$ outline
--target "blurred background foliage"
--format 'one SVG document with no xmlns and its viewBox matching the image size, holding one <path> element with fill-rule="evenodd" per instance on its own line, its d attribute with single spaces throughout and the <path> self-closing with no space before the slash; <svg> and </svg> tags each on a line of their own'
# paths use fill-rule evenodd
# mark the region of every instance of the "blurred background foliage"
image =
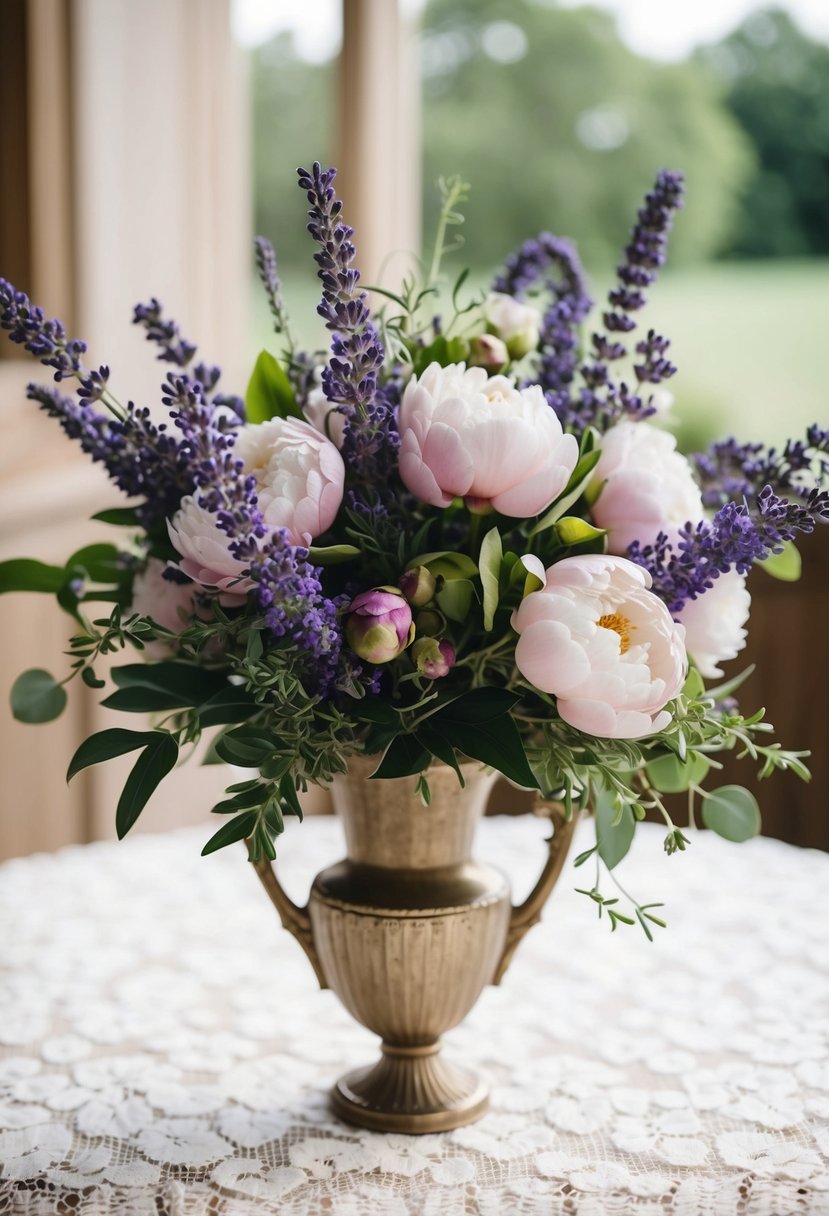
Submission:
<svg viewBox="0 0 829 1216">
<path fill-rule="evenodd" d="M 826 422 L 824 335 L 829 318 L 829 248 L 829 46 L 809 38 L 782 9 L 758 9 L 721 42 L 696 49 L 683 63 L 665 63 L 634 54 L 621 40 L 613 16 L 594 7 L 561 8 L 546 0 L 429 0 L 421 15 L 424 228 L 426 248 L 435 224 L 438 176 L 459 173 L 472 185 L 458 266 L 470 265 L 477 284 L 524 238 L 546 228 L 575 239 L 600 298 L 644 193 L 661 165 L 685 170 L 689 197 L 672 236 L 669 269 L 654 293 L 647 320 L 674 340 L 676 411 L 684 444 L 698 447 L 727 430 L 775 441 L 815 420 Z M 313 318 L 316 293 L 304 224 L 304 199 L 294 185 L 296 164 L 331 157 L 336 80 L 334 62 L 310 63 L 297 57 L 291 34 L 281 33 L 252 54 L 256 228 L 274 238 L 298 329 L 307 342 L 323 337 Z"/>
</svg>

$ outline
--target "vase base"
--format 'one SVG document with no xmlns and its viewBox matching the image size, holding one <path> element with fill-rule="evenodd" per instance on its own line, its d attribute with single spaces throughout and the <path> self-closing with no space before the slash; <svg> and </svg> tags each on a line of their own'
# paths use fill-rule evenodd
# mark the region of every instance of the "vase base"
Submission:
<svg viewBox="0 0 829 1216">
<path fill-rule="evenodd" d="M 333 1111 L 344 1121 L 374 1130 L 410 1134 L 425 1134 L 452 1130 L 478 1120 L 489 1108 L 488 1089 L 474 1073 L 444 1060 L 439 1054 L 440 1043 L 423 1046 L 403 1047 L 383 1043 L 381 1059 L 375 1064 L 359 1068 L 340 1078 L 331 1093 Z"/>
</svg>

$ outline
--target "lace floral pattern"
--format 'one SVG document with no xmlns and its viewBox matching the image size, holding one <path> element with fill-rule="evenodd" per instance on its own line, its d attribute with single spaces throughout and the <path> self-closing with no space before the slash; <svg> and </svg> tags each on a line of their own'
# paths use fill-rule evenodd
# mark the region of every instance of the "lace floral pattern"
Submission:
<svg viewBox="0 0 829 1216">
<path fill-rule="evenodd" d="M 542 924 L 524 942 L 501 988 L 487 990 L 463 1026 L 447 1036 L 447 1050 L 484 1073 L 492 1084 L 492 1111 L 480 1123 L 448 1134 L 419 1137 L 372 1134 L 337 1123 L 328 1110 L 325 1090 L 344 1068 L 373 1058 L 377 1041 L 351 1020 L 331 993 L 317 991 L 307 960 L 279 924 L 238 850 L 202 860 L 193 832 L 84 847 L 4 864 L 0 873 L 0 1136 L 0 1213 L 39 1216 L 66 1209 L 78 1214 L 251 1216 L 276 1209 L 283 1216 L 497 1216 L 541 1213 L 764 1216 L 829 1212 L 829 940 L 813 903 L 829 881 L 829 857 L 761 839 L 738 848 L 705 833 L 693 841 L 694 865 L 662 857 L 660 829 L 643 826 L 627 867 L 626 880 L 643 898 L 666 898 L 670 928 L 651 945 L 631 930 L 613 935 L 592 920 L 567 868 Z M 484 822 L 477 852 L 511 870 L 518 898 L 531 884 L 543 855 L 541 823 L 520 819 Z M 321 819 L 290 827 L 282 848 L 282 872 L 297 899 L 316 870 L 343 853 L 336 821 Z"/>
</svg>

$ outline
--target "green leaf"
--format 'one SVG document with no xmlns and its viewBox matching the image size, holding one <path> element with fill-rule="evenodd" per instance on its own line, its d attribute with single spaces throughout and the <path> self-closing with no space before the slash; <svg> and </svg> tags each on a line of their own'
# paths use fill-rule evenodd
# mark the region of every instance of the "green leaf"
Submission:
<svg viewBox="0 0 829 1216">
<path fill-rule="evenodd" d="M 50 673 L 42 669 L 31 669 L 22 673 L 13 684 L 10 696 L 11 709 L 15 719 L 26 724 L 38 724 L 52 721 L 60 715 L 67 703 L 67 694 L 62 685 L 58 683 Z"/>
<path fill-rule="evenodd" d="M 150 742 L 141 753 L 127 779 L 116 810 L 116 829 L 119 840 L 123 838 L 134 824 L 149 799 L 161 781 L 175 766 L 178 756 L 178 745 L 175 738 L 166 731 L 152 731 Z"/>
<path fill-rule="evenodd" d="M 244 783 L 247 788 L 234 794 L 231 798 L 220 801 L 211 808 L 211 813 L 216 814 L 236 813 L 238 811 L 260 806 L 265 802 L 269 788 L 256 781 L 252 783 Z"/>
<path fill-rule="evenodd" d="M 371 775 L 371 779 L 382 779 L 411 776 L 426 768 L 430 760 L 430 753 L 410 734 L 399 734 L 388 746 L 378 767 Z"/>
<path fill-rule="evenodd" d="M 435 577 L 441 576 L 448 581 L 459 579 L 473 579 L 478 573 L 478 567 L 472 559 L 463 553 L 451 551 L 436 551 L 420 555 L 408 564 L 407 569 L 413 568 L 417 566 L 425 566 Z"/>
<path fill-rule="evenodd" d="M 42 592 L 56 594 L 65 580 L 65 572 L 63 568 L 46 564 L 36 560 L 22 558 L 0 562 L 0 594 L 11 592 Z"/>
<path fill-rule="evenodd" d="M 303 812 L 292 773 L 286 773 L 280 781 L 280 794 L 283 806 L 283 812 L 294 815 L 301 821 L 303 820 Z"/>
<path fill-rule="evenodd" d="M 705 687 L 703 678 L 696 668 L 691 666 L 682 689 L 682 695 L 692 700 L 695 700 L 705 695 Z"/>
<path fill-rule="evenodd" d="M 597 528 L 581 518 L 576 516 L 566 516 L 554 523 L 554 530 L 560 544 L 569 547 L 594 541 L 606 535 L 606 530 Z"/>
<path fill-rule="evenodd" d="M 499 601 L 499 580 L 503 551 L 501 538 L 497 528 L 492 528 L 485 536 L 481 545 L 479 560 L 479 568 L 483 591 L 483 614 L 485 631 L 490 632 L 494 624 L 494 617 Z"/>
<path fill-rule="evenodd" d="M 194 707 L 204 704 L 217 694 L 229 687 L 225 674 L 174 661 L 163 661 L 156 663 L 143 663 L 129 664 L 112 669 L 111 676 L 118 690 L 144 692 L 146 701 L 156 703 L 148 705 L 150 710 Z M 103 703 L 115 708 L 124 708 L 139 701 L 139 697 L 125 698 L 116 693 Z M 148 712 L 130 709 L 129 712 Z"/>
<path fill-rule="evenodd" d="M 601 456 L 600 449 L 591 449 L 580 457 L 563 492 L 541 519 L 533 527 L 528 534 L 530 538 L 550 527 L 563 516 L 570 507 L 577 501 L 584 491 L 592 473 Z"/>
<path fill-rule="evenodd" d="M 82 570 L 93 582 L 110 583 L 120 583 L 127 579 L 129 572 L 122 563 L 120 550 L 114 545 L 106 543 L 99 543 L 86 546 L 78 550 L 67 560 L 64 577 L 75 577 L 76 570 Z"/>
<path fill-rule="evenodd" d="M 697 784 L 703 781 L 711 766 L 703 755 L 693 752 L 688 759 L 683 762 L 679 757 L 671 753 L 651 761 L 646 766 L 646 774 L 651 785 L 660 792 L 669 793 L 678 793 L 686 791 L 692 783 Z"/>
<path fill-rule="evenodd" d="M 115 526 L 139 526 L 139 521 L 136 509 L 131 507 L 122 507 L 118 508 L 106 509 L 91 516 L 92 520 L 103 522 Z"/>
<path fill-rule="evenodd" d="M 70 781 L 77 773 L 90 766 L 144 747 L 149 743 L 157 732 L 139 732 L 118 728 L 114 728 L 99 732 L 89 737 L 79 746 L 71 760 L 67 772 L 66 781 Z"/>
<path fill-rule="evenodd" d="M 303 417 L 288 377 L 278 360 L 268 350 L 262 350 L 258 356 L 246 391 L 245 400 L 247 418 L 250 423 L 261 423 L 272 418 Z"/>
<path fill-rule="evenodd" d="M 472 724 L 456 720 L 447 720 L 441 716 L 440 729 L 445 738 L 462 754 L 498 770 L 504 776 L 519 787 L 537 789 L 538 784 L 529 766 L 519 732 L 512 718 L 506 713 L 493 720 Z"/>
<path fill-rule="evenodd" d="M 314 565 L 323 566 L 342 564 L 360 555 L 361 550 L 355 546 L 347 544 L 340 544 L 331 546 L 317 547 L 311 546 L 309 552 L 309 559 Z"/>
<path fill-rule="evenodd" d="M 464 578 L 459 578 L 444 583 L 443 587 L 437 593 L 435 597 L 436 603 L 448 619 L 458 622 L 464 622 L 469 614 L 474 594 L 474 588 L 472 582 Z"/>
<path fill-rule="evenodd" d="M 118 689 L 102 700 L 100 705 L 120 712 L 145 714 L 173 710 L 189 706 L 189 700 L 185 697 L 146 687 L 131 687 Z"/>
<path fill-rule="evenodd" d="M 506 715 L 520 699 L 518 695 L 505 689 L 489 687 L 472 690 L 453 700 L 432 717 L 433 726 L 446 721 L 459 722 L 472 725 L 493 721 Z"/>
<path fill-rule="evenodd" d="M 458 337 L 448 339 L 443 335 L 439 335 L 433 342 L 426 347 L 415 351 L 413 355 L 413 367 L 416 375 L 420 375 L 431 363 L 436 362 L 445 367 L 450 364 L 465 361 L 469 353 L 469 344 L 465 339 Z"/>
<path fill-rule="evenodd" d="M 266 734 L 266 728 L 254 726 L 240 726 L 222 735 L 215 741 L 215 751 L 220 758 L 228 763 L 239 766 L 256 768 L 274 754 L 278 742 Z"/>
<path fill-rule="evenodd" d="M 758 834 L 761 828 L 761 818 L 758 804 L 752 793 L 743 787 L 735 785 L 727 785 L 708 793 L 703 802 L 701 814 L 704 825 L 729 841 L 742 842 Z"/>
<path fill-rule="evenodd" d="M 747 668 L 737 675 L 721 684 L 707 690 L 707 696 L 717 701 L 723 700 L 729 697 L 752 675 L 756 668 L 756 664 L 750 664 Z"/>
<path fill-rule="evenodd" d="M 797 581 L 801 575 L 802 563 L 800 554 L 792 541 L 785 541 L 781 552 L 771 555 L 766 559 L 756 563 L 770 575 L 779 580 L 789 582 Z"/>
<path fill-rule="evenodd" d="M 457 775 L 461 787 L 464 788 L 465 782 L 454 749 L 439 731 L 435 730 L 428 725 L 422 725 L 415 733 L 416 738 L 434 757 L 453 768 Z"/>
<path fill-rule="evenodd" d="M 229 684 L 199 706 L 198 713 L 199 723 L 202 728 L 211 726 L 232 724 L 246 722 L 258 708 L 254 697 L 242 687 Z"/>
<path fill-rule="evenodd" d="M 386 702 L 376 696 L 364 700 L 352 711 L 357 720 L 371 723 L 377 725 L 392 727 L 400 727 L 400 718 L 398 712 Z"/>
<path fill-rule="evenodd" d="M 597 790 L 594 809 L 596 824 L 596 830 L 599 856 L 610 871 L 628 854 L 635 831 L 635 820 L 630 806 L 624 806 L 620 817 L 616 823 L 618 813 L 612 795 L 604 789 Z"/>
<path fill-rule="evenodd" d="M 201 856 L 206 856 L 224 847 L 242 840 L 252 832 L 257 823 L 257 811 L 246 811 L 222 825 L 219 829 L 210 839 L 201 851 Z"/>
</svg>

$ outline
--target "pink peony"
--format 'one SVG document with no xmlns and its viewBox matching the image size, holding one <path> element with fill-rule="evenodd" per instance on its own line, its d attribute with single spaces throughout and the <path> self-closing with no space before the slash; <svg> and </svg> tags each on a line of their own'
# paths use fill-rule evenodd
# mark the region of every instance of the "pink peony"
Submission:
<svg viewBox="0 0 829 1216">
<path fill-rule="evenodd" d="M 688 462 L 676 449 L 676 439 L 671 435 L 645 422 L 622 421 L 608 430 L 601 439 L 601 456 L 594 473 L 591 485 L 602 488 L 592 508 L 592 517 L 595 525 L 608 530 L 608 548 L 611 553 L 623 555 L 633 540 L 638 540 L 644 545 L 652 543 L 661 530 L 672 538 L 687 520 L 695 522 L 703 518 L 701 493 Z"/>
<path fill-rule="evenodd" d="M 303 413 L 308 423 L 333 442 L 338 450 L 342 448 L 346 421 L 345 415 L 326 397 L 322 388 L 318 386 L 311 390 L 303 407 Z"/>
<path fill-rule="evenodd" d="M 259 424 L 249 424 L 239 429 L 234 452 L 243 461 L 245 470 L 256 477 L 259 506 L 269 530 L 285 529 L 292 544 L 307 545 L 332 525 L 342 501 L 345 471 L 343 461 L 335 445 L 306 421 L 275 418 Z"/>
<path fill-rule="evenodd" d="M 193 593 L 197 590 L 195 583 L 180 583 L 167 580 L 162 576 L 166 564 L 156 558 L 149 558 L 144 569 L 134 577 L 132 589 L 132 602 L 127 613 L 136 613 L 151 618 L 156 624 L 175 633 L 181 633 L 192 620 L 197 611 Z M 158 639 L 145 645 L 144 654 L 151 659 L 161 659 L 169 656 L 172 647 L 167 640 Z"/>
<path fill-rule="evenodd" d="M 400 475 L 407 488 L 421 500 L 445 508 L 456 497 L 463 497 L 471 510 L 483 512 L 492 509 L 513 517 L 532 517 L 543 511 L 564 490 L 578 458 L 578 443 L 572 435 L 563 435 L 561 424 L 537 385 L 520 390 L 505 376 L 488 377 L 485 369 L 456 364 L 444 368 L 433 362 L 420 377 L 413 377 L 406 387 L 400 409 Z"/>
<path fill-rule="evenodd" d="M 230 551 L 231 538 L 218 526 L 216 515 L 205 508 L 191 495 L 183 499 L 179 510 L 172 521 L 168 521 L 168 531 L 173 545 L 181 557 L 179 567 L 189 577 L 203 586 L 220 589 L 233 595 L 244 595 L 254 587 L 253 581 L 243 576 L 249 564 L 234 557 Z"/>
<path fill-rule="evenodd" d="M 513 626 L 520 636 L 516 648 L 516 665 L 531 685 L 556 697 L 560 718 L 589 735 L 611 738 L 637 738 L 655 733 L 667 727 L 672 715 L 663 707 L 681 691 L 687 669 L 683 627 L 674 622 L 663 602 L 650 591 L 650 574 L 625 558 L 601 555 L 569 557 L 547 569 L 545 587 L 528 595 L 513 615 Z"/>
<path fill-rule="evenodd" d="M 678 618 L 685 628 L 687 650 L 702 676 L 707 678 L 723 676 L 719 663 L 735 658 L 745 644 L 747 635 L 745 627 L 749 615 L 751 600 L 744 576 L 733 570 L 717 578 L 710 589 L 695 600 L 687 601 Z"/>
</svg>

